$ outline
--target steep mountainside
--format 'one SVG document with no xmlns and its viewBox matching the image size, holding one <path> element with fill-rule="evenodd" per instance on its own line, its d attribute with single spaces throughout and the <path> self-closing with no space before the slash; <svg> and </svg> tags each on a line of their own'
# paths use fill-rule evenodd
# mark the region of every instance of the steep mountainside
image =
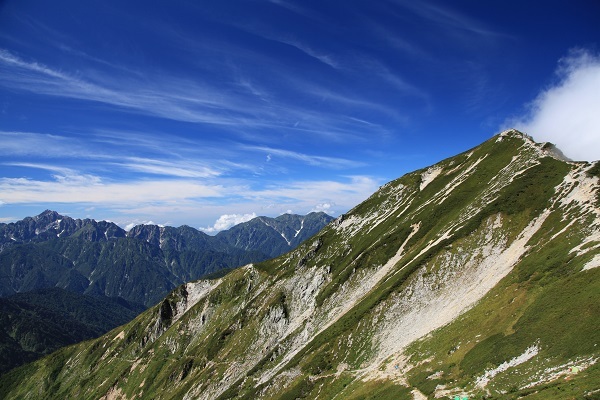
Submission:
<svg viewBox="0 0 600 400">
<path fill-rule="evenodd" d="M 565 162 L 557 157 L 549 145 L 537 144 L 519 132 L 507 131 L 471 150 L 386 184 L 374 195 L 290 253 L 273 260 L 240 268 L 221 278 L 188 283 L 176 289 L 167 298 L 126 325 L 92 341 L 66 348 L 0 378 L 0 398 L 200 399 L 229 398 L 262 399 L 405 399 L 442 398 L 533 399 L 598 398 L 600 391 L 600 329 L 600 223 L 599 164 Z"/>
<path fill-rule="evenodd" d="M 0 375 L 12 368 L 50 353 L 62 347 L 96 337 L 118 326 L 130 321 L 144 309 L 142 306 L 131 305 L 122 300 L 86 296 L 70 292 L 57 288 L 52 288 L 15 295 L 0 300 Z"/>
<path fill-rule="evenodd" d="M 239 230 L 214 237 L 187 226 L 177 228 L 152 225 L 140 225 L 127 232 L 111 222 L 73 219 L 48 210 L 37 216 L 9 224 L 0 224 L 0 296 L 8 296 L 17 293 L 49 287 L 59 287 L 80 293 L 113 297 L 121 297 L 131 302 L 153 305 L 178 285 L 205 275 L 232 268 L 251 262 L 257 262 L 288 251 L 299 244 L 300 240 L 317 233 L 331 218 L 322 213 L 305 216 L 288 216 L 275 219 L 277 227 L 283 232 L 300 228 L 294 241 L 284 246 L 270 247 L 275 241 L 252 241 L 252 237 L 272 237 L 273 228 L 260 223 L 260 228 Z M 272 220 L 260 216 L 257 220 Z M 301 221 L 309 221 L 304 228 Z M 235 243 L 228 239 L 235 236 Z M 282 241 L 281 236 L 277 234 L 277 240 Z"/>
</svg>

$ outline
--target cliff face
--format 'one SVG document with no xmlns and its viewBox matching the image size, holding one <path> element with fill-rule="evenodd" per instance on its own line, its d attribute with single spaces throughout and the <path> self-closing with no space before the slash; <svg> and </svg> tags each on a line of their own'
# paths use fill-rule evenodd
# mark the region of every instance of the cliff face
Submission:
<svg viewBox="0 0 600 400">
<path fill-rule="evenodd" d="M 597 324 L 600 313 L 600 222 L 598 165 L 567 162 L 541 144 L 516 131 L 507 131 L 471 150 L 386 184 L 374 195 L 295 250 L 279 258 L 240 268 L 217 280 L 191 282 L 177 288 L 166 299 L 131 322 L 98 339 L 68 348 L 16 370 L 0 379 L 0 395 L 9 398 L 42 393 L 49 398 L 178 398 L 195 399 L 234 398 L 445 398 L 464 395 L 492 398 L 555 398 L 597 396 L 600 374 L 597 362 L 600 355 Z"/>
</svg>

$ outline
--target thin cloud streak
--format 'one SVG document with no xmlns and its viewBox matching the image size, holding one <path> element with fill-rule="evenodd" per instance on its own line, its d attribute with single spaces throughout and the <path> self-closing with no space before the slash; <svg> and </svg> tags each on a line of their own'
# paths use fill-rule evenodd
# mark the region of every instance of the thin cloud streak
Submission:
<svg viewBox="0 0 600 400">
<path fill-rule="evenodd" d="M 0 131 L 0 155 L 7 156 L 32 156 L 55 157 L 84 157 L 90 153 L 85 145 L 72 138 L 57 135 L 27 132 Z"/>
<path fill-rule="evenodd" d="M 142 153 L 141 149 L 152 148 L 158 150 L 159 140 L 146 137 L 144 141 L 137 143 L 128 139 L 119 141 L 99 140 L 106 146 L 86 146 L 76 140 L 56 135 L 41 134 L 24 132 L 0 132 L 0 137 L 3 141 L 3 146 L 0 146 L 0 155 L 7 157 L 24 156 L 37 157 L 51 162 L 49 163 L 40 163 L 13 161 L 6 161 L 0 164 L 16 167 L 41 169 L 65 175 L 76 175 L 73 169 L 57 166 L 51 163 L 62 162 L 66 159 L 82 168 L 92 169 L 103 173 L 107 170 L 121 169 L 146 174 L 169 176 L 179 178 L 214 178 L 222 175 L 224 170 L 229 170 L 236 166 L 218 158 L 210 159 L 210 163 L 214 165 L 222 164 L 221 168 L 208 165 L 208 160 L 205 156 L 206 163 L 193 161 L 194 158 L 199 158 L 198 154 L 189 151 L 190 143 L 186 145 L 184 140 L 178 145 L 172 146 L 163 154 L 157 154 L 157 158 L 126 156 L 120 152 L 121 148 L 126 147 L 125 153 Z M 92 143 L 98 143 L 93 135 L 89 138 Z M 212 155 L 217 157 L 221 154 L 215 150 Z M 88 149 L 94 147 L 93 152 Z"/>
<path fill-rule="evenodd" d="M 26 162 L 5 162 L 0 165 L 38 169 L 45 170 L 51 172 L 53 172 L 65 177 L 69 176 L 73 176 L 80 175 L 70 168 L 52 165 L 40 163 Z"/>
<path fill-rule="evenodd" d="M 313 166 L 322 166 L 336 169 L 357 167 L 366 165 L 362 162 L 332 157 L 318 156 L 305 154 L 288 150 L 259 146 L 247 146 L 246 149 L 251 150 L 260 151 L 271 155 L 271 160 L 274 155 L 285 158 L 289 158 L 301 161 Z"/>
<path fill-rule="evenodd" d="M 322 20 L 317 16 L 312 12 L 311 12 L 306 9 L 301 7 L 294 3 L 282 0 L 269 0 L 269 2 L 276 5 L 284 8 L 292 12 L 305 17 L 315 20 Z"/>
<path fill-rule="evenodd" d="M 186 180 L 146 181 L 111 183 L 104 183 L 100 180 L 96 179 L 90 182 L 89 176 L 64 176 L 52 181 L 43 181 L 20 178 L 0 178 L 0 201 L 9 204 L 18 204 L 79 203 L 99 205 L 110 208 L 131 204 L 145 204 L 178 202 L 192 199 L 221 197 L 225 195 L 222 187 L 202 184 Z"/>
<path fill-rule="evenodd" d="M 260 200 L 269 199 L 281 202 L 287 202 L 300 200 L 305 204 L 315 206 L 324 202 L 334 202 L 338 204 L 349 205 L 355 205 L 364 200 L 378 189 L 380 182 L 370 177 L 360 176 L 350 176 L 346 182 L 336 181 L 331 180 L 325 181 L 298 181 L 282 187 L 278 185 L 274 187 L 254 191 L 248 195 L 255 199 Z"/>
<path fill-rule="evenodd" d="M 481 22 L 474 19 L 457 11 L 427 2 L 417 2 L 402 0 L 394 0 L 395 3 L 410 10 L 416 14 L 439 25 L 451 28 L 458 31 L 465 31 L 485 37 L 502 37 L 506 38 L 511 36 L 504 33 L 494 31 Z"/>
<path fill-rule="evenodd" d="M 318 51 L 309 46 L 298 41 L 289 39 L 273 38 L 267 38 L 270 40 L 276 41 L 293 47 L 299 50 L 309 56 L 334 69 L 338 70 L 342 68 L 339 62 L 332 56 Z"/>
<path fill-rule="evenodd" d="M 135 157 L 130 157 L 119 163 L 114 164 L 133 171 L 139 172 L 160 175 L 188 178 L 208 178 L 220 176 L 222 174 L 215 170 L 200 164 L 196 164 L 188 162 L 166 161 Z"/>
</svg>

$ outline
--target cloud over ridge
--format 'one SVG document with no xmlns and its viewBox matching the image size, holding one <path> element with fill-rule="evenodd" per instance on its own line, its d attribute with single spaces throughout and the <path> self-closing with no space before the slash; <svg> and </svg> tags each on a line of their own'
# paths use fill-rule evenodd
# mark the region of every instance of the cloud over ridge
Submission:
<svg viewBox="0 0 600 400">
<path fill-rule="evenodd" d="M 201 228 L 199 229 L 207 233 L 216 233 L 220 231 L 228 229 L 234 226 L 251 220 L 257 217 L 256 213 L 252 213 L 250 214 L 229 214 L 221 215 L 217 220 L 214 225 L 210 227 Z"/>
<path fill-rule="evenodd" d="M 557 82 L 539 93 L 533 101 L 524 115 L 509 120 L 505 123 L 505 127 L 514 127 L 531 135 L 538 141 L 548 141 L 555 144 L 570 158 L 576 160 L 594 161 L 600 159 L 600 56 L 584 49 L 574 49 L 565 57 L 560 60 L 556 73 L 558 78 Z"/>
</svg>

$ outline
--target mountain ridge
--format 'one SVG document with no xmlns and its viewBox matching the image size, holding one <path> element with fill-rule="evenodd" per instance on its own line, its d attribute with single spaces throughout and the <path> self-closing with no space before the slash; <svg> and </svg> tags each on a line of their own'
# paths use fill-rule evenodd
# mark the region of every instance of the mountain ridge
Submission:
<svg viewBox="0 0 600 400">
<path fill-rule="evenodd" d="M 82 293 L 121 297 L 133 302 L 152 305 L 178 285 L 201 276 L 236 267 L 249 262 L 261 261 L 288 251 L 333 219 L 323 213 L 310 213 L 305 216 L 291 215 L 274 218 L 260 217 L 253 221 L 240 224 L 215 236 L 211 236 L 185 225 L 177 228 L 154 225 L 137 225 L 127 232 L 112 222 L 87 219 L 75 219 L 47 210 L 34 217 L 28 217 L 18 222 L 0 225 L 0 269 L 3 273 L 0 279 L 0 295 L 4 296 L 20 292 L 52 286 L 57 286 Z M 279 232 L 274 237 L 270 229 L 261 229 L 259 221 L 270 221 L 271 225 L 302 224 L 306 221 L 310 221 L 296 241 L 282 243 Z M 134 276 L 141 281 L 148 280 L 147 289 L 138 287 L 128 279 Z M 261 236 L 259 242 L 252 239 Z"/>
<path fill-rule="evenodd" d="M 55 237 L 70 236 L 84 228 L 90 230 L 95 227 L 98 231 L 85 238 L 91 241 L 107 240 L 119 237 L 138 237 L 149 234 L 145 230 L 152 230 L 154 235 L 158 232 L 162 232 L 166 230 L 183 231 L 190 231 L 206 237 L 213 237 L 198 229 L 185 225 L 176 227 L 153 224 L 139 224 L 126 231 L 113 222 L 105 220 L 97 220 L 88 218 L 82 219 L 76 219 L 68 216 L 62 215 L 55 211 L 48 209 L 35 216 L 25 218 L 19 221 L 7 223 L 0 223 L 0 253 L 8 245 L 18 243 L 25 243 L 36 240 L 46 240 L 50 236 Z M 226 236 L 231 229 L 246 225 L 254 221 L 262 221 L 266 225 L 277 231 L 273 224 L 285 226 L 284 220 L 294 222 L 314 218 L 320 218 L 329 221 L 335 219 L 323 212 L 311 212 L 305 215 L 292 214 L 286 213 L 274 218 L 263 216 L 256 217 L 249 221 L 237 224 L 230 228 L 220 231 L 216 235 Z M 288 238 L 283 238 L 290 244 Z"/>
<path fill-rule="evenodd" d="M 511 129 L 470 150 L 394 180 L 294 250 L 275 259 L 241 267 L 218 279 L 186 283 L 132 322 L 91 342 L 66 349 L 0 377 L 0 394 L 10 399 L 36 392 L 51 397 L 112 398 L 288 399 L 443 398 L 536 399 L 593 398 L 600 393 L 600 378 L 597 319 L 600 314 L 600 189 L 597 163 L 564 162 L 545 146 L 531 141 L 522 134 Z"/>
</svg>

